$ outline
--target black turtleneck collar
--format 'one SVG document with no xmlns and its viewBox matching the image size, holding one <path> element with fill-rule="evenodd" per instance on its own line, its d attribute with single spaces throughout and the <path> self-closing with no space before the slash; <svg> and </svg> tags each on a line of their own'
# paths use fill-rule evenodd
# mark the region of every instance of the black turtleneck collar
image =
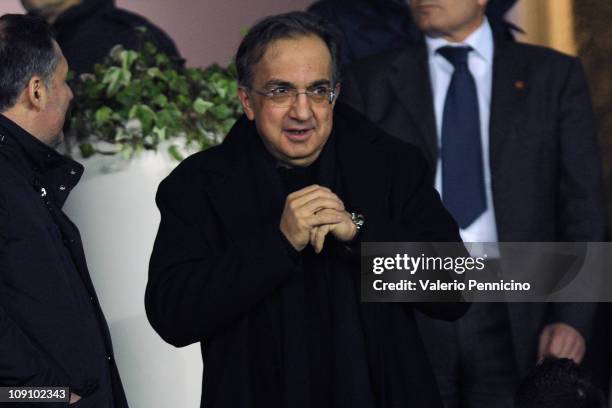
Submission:
<svg viewBox="0 0 612 408">
<path fill-rule="evenodd" d="M 83 166 L 73 160 L 63 156 L 53 149 L 42 142 L 5 116 L 0 113 L 0 148 L 5 151 L 9 159 L 36 189 L 44 188 L 49 194 L 51 200 L 61 207 L 72 189 L 77 183 L 83 173 Z"/>
<path fill-rule="evenodd" d="M 265 146 L 261 136 L 257 132 L 254 122 L 249 122 L 249 138 L 250 148 L 258 152 L 257 154 L 266 162 L 268 166 L 274 166 L 285 182 L 291 180 L 290 185 L 284 186 L 292 190 L 299 189 L 307 186 L 300 184 L 307 183 L 311 184 L 316 183 L 330 188 L 334 185 L 335 163 L 336 159 L 335 154 L 335 138 L 333 130 L 327 140 L 318 158 L 312 163 L 305 167 L 293 167 L 280 161 L 272 155 Z M 301 185 L 293 185 L 293 181 Z"/>
</svg>

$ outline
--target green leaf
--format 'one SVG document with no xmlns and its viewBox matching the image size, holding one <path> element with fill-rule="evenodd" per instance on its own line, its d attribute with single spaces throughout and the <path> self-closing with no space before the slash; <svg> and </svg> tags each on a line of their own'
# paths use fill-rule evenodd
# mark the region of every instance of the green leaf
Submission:
<svg viewBox="0 0 612 408">
<path fill-rule="evenodd" d="M 208 110 L 210 108 L 214 105 L 212 102 L 206 101 L 199 97 L 194 101 L 193 105 L 193 109 L 199 114 L 205 114 Z"/>
<path fill-rule="evenodd" d="M 155 61 L 156 65 L 161 66 L 165 66 L 169 64 L 170 60 L 168 56 L 162 53 L 158 53 L 155 57 Z"/>
<path fill-rule="evenodd" d="M 110 108 L 106 106 L 103 106 L 97 110 L 95 114 L 95 119 L 97 123 L 97 124 L 101 125 L 109 121 L 111 118 L 113 112 Z"/>
<path fill-rule="evenodd" d="M 161 94 L 157 94 L 153 99 L 153 104 L 158 106 L 161 108 L 162 108 L 166 107 L 168 103 L 168 99 L 165 95 Z"/>
<path fill-rule="evenodd" d="M 160 128 L 156 126 L 156 127 L 153 128 L 153 134 L 156 136 L 157 140 L 161 141 L 166 140 L 166 133 L 167 128 L 165 126 L 161 128 Z"/>
<path fill-rule="evenodd" d="M 180 162 L 181 161 L 184 159 L 183 154 L 182 156 L 178 150 L 178 148 L 176 145 L 172 145 L 168 147 L 168 152 L 172 158 L 173 157 L 176 160 Z"/>
<path fill-rule="evenodd" d="M 129 70 L 113 66 L 109 68 L 104 77 L 101 83 L 108 84 L 107 89 L 107 96 L 110 97 L 116 94 L 122 86 L 128 86 L 131 80 L 131 73 Z"/>
<path fill-rule="evenodd" d="M 95 150 L 93 146 L 88 143 L 84 143 L 79 145 L 79 147 L 81 154 L 83 158 L 88 158 L 95 154 Z"/>
<path fill-rule="evenodd" d="M 212 114 L 216 118 L 221 120 L 226 119 L 232 115 L 232 111 L 231 110 L 228 106 L 224 105 L 216 105 L 210 108 L 211 115 Z"/>
<path fill-rule="evenodd" d="M 114 90 L 118 87 L 118 83 L 121 75 L 121 69 L 118 67 L 110 67 L 106 72 L 103 79 L 101 83 L 108 84 L 107 93 L 111 95 L 115 93 L 110 90 Z"/>
<path fill-rule="evenodd" d="M 157 78 L 165 79 L 161 71 L 158 67 L 152 67 L 147 70 L 147 75 L 153 78 L 159 77 Z"/>
<path fill-rule="evenodd" d="M 124 50 L 120 52 L 119 56 L 122 64 L 122 68 L 125 70 L 129 70 L 134 62 L 135 61 L 136 61 L 138 57 L 138 53 L 136 51 L 130 50 Z"/>
<path fill-rule="evenodd" d="M 143 132 L 148 133 L 152 129 L 153 123 L 157 118 L 156 114 L 149 106 L 142 104 L 138 104 L 133 106 L 128 115 L 130 119 L 139 119 L 142 124 Z"/>
</svg>

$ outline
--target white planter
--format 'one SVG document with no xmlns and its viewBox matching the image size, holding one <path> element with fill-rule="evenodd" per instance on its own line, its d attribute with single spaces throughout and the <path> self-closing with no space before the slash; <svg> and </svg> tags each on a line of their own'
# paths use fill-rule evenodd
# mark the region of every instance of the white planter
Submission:
<svg viewBox="0 0 612 408">
<path fill-rule="evenodd" d="M 201 353 L 197 344 L 178 350 L 162 341 L 148 323 L 144 308 L 144 293 L 147 280 L 149 259 L 160 218 L 154 199 L 159 182 L 178 164 L 164 153 L 146 152 L 126 163 L 114 156 L 94 156 L 88 159 L 75 158 L 85 166 L 84 176 L 69 197 L 64 210 L 79 228 L 82 236 L 90 273 L 111 331 L 116 359 L 131 408 L 199 407 L 200 401 L 202 370 Z"/>
</svg>

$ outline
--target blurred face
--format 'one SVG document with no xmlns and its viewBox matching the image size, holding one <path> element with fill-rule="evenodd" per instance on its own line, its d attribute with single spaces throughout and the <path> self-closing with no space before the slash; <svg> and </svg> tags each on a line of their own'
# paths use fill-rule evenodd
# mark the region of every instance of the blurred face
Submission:
<svg viewBox="0 0 612 408">
<path fill-rule="evenodd" d="M 41 133 L 41 140 L 48 145 L 54 147 L 63 141 L 63 128 L 67 111 L 74 94 L 66 82 L 68 71 L 68 64 L 59 47 L 55 43 L 56 51 L 60 56 L 60 61 L 56 68 L 49 86 L 46 86 L 46 103 L 40 113 L 40 122 L 44 127 L 43 133 Z"/>
<path fill-rule="evenodd" d="M 270 44 L 261 60 L 253 69 L 253 90 L 240 89 L 240 96 L 245 113 L 250 120 L 254 120 L 259 133 L 269 152 L 281 161 L 293 166 L 308 166 L 316 160 L 329 137 L 333 123 L 332 114 L 334 105 L 326 101 L 318 103 L 312 101 L 304 94 L 298 95 L 294 102 L 287 106 L 279 106 L 268 98 L 255 92 L 283 91 L 289 89 L 295 89 L 299 92 L 318 90 L 333 86 L 332 81 L 332 66 L 331 55 L 324 41 L 316 36 L 305 36 L 296 38 L 277 40 Z"/>
<path fill-rule="evenodd" d="M 442 37 L 455 42 L 463 41 L 470 34 L 479 27 L 483 20 L 486 5 L 489 0 L 409 0 L 410 9 L 417 25 L 424 33 L 431 37 Z"/>
<path fill-rule="evenodd" d="M 66 0 L 21 0 L 22 5 L 28 12 L 37 11 L 44 11 L 45 9 L 54 8 L 61 6 Z"/>
<path fill-rule="evenodd" d="M 80 4 L 82 0 L 21 0 L 23 7 L 30 13 L 38 15 L 47 20 L 51 24 L 53 24 L 60 14 L 69 8 L 75 5 Z"/>
</svg>

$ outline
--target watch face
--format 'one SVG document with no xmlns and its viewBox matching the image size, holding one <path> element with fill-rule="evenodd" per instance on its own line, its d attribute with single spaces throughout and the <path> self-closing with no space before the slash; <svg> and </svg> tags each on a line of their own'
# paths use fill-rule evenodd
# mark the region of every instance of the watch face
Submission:
<svg viewBox="0 0 612 408">
<path fill-rule="evenodd" d="M 365 219 L 363 215 L 361 214 L 355 213 L 351 213 L 351 219 L 357 228 L 357 229 L 361 229 L 365 222 Z"/>
</svg>

